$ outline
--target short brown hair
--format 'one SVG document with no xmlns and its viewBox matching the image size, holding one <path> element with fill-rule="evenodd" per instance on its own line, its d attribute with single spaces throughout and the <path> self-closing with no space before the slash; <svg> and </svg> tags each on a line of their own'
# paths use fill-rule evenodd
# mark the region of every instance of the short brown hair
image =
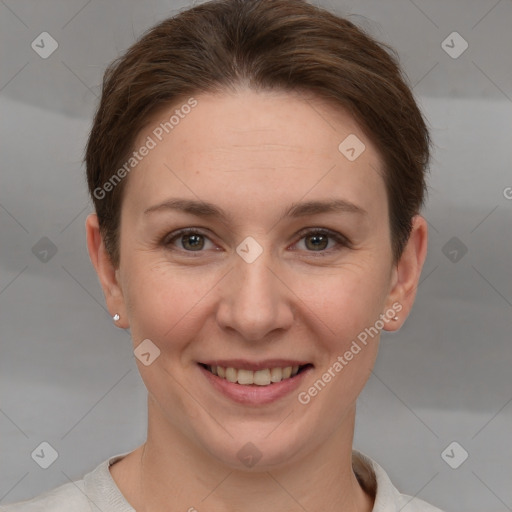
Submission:
<svg viewBox="0 0 512 512">
<path fill-rule="evenodd" d="M 87 144 L 85 157 L 88 187 L 95 207 L 106 249 L 114 266 L 119 266 L 119 224 L 125 178 L 100 199 L 95 191 L 105 184 L 133 150 L 135 139 L 152 114 L 193 94 L 222 91 L 242 84 L 257 90 L 280 90 L 312 93 L 317 97 L 334 103 L 350 113 L 377 148 L 382 158 L 385 184 L 390 210 L 390 230 L 394 263 L 398 261 L 410 235 L 413 217 L 423 206 L 426 189 L 425 176 L 429 162 L 431 141 L 426 124 L 399 65 L 396 52 L 386 44 L 377 41 L 345 18 L 301 0 L 212 0 L 198 5 L 163 21 L 151 29 L 106 69 L 101 99 Z"/>
</svg>

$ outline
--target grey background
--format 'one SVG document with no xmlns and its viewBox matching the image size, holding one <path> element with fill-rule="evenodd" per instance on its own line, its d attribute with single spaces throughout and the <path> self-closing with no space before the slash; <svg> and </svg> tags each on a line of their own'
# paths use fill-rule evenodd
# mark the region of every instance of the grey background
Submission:
<svg viewBox="0 0 512 512">
<path fill-rule="evenodd" d="M 320 4 L 350 18 L 381 40 L 394 46 L 429 122 L 436 147 L 431 169 L 429 201 L 423 213 L 430 224 L 429 252 L 412 314 L 398 334 L 383 334 L 376 368 L 359 400 L 354 446 L 378 461 L 401 492 L 417 496 L 448 511 L 512 511 L 512 345 L 511 341 L 512 277 L 511 199 L 506 187 L 512 187 L 512 2 L 508 0 L 428 0 L 353 1 L 327 0 Z M 146 393 L 135 364 L 129 332 L 114 327 L 86 249 L 84 221 L 92 208 L 87 196 L 81 161 L 105 66 L 153 24 L 191 4 L 186 2 L 100 0 L 45 1 L 0 0 L 0 145 L 1 151 L 0 238 L 0 504 L 22 500 L 82 476 L 108 457 L 134 449 L 144 441 L 146 430 Z M 30 455 L 43 440 L 49 442 L 60 455 L 48 469 L 41 469 Z M 30 44 L 42 31 L 48 31 L 60 46 L 48 59 L 41 59 Z M 453 440 L 459 443 L 470 455 L 461 466 L 453 470 L 440 455 Z M 460 58 L 451 58 L 440 45 L 455 30 L 470 44 Z M 32 251 L 43 236 L 51 240 L 58 250 L 47 262 L 40 260 Z M 452 243 L 468 251 L 456 262 Z"/>
</svg>

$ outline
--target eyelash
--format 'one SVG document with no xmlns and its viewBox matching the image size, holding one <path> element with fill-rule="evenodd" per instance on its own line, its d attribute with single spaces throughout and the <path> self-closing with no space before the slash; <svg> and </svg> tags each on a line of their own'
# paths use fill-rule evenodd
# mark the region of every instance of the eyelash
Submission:
<svg viewBox="0 0 512 512">
<path fill-rule="evenodd" d="M 308 236 L 320 235 L 329 237 L 337 243 L 339 247 L 317 251 L 306 251 L 316 257 L 323 257 L 331 255 L 333 251 L 338 251 L 343 247 L 351 248 L 351 243 L 346 237 L 339 233 L 323 228 L 305 228 L 296 235 L 301 237 L 296 243 Z M 185 235 L 197 234 L 209 238 L 208 235 L 198 228 L 184 228 L 166 235 L 160 241 L 161 245 L 170 250 L 175 250 L 182 252 L 190 253 L 192 257 L 198 257 L 203 251 L 188 251 L 184 249 L 176 249 L 170 247 L 174 241 Z M 196 255 L 193 253 L 199 253 Z"/>
</svg>

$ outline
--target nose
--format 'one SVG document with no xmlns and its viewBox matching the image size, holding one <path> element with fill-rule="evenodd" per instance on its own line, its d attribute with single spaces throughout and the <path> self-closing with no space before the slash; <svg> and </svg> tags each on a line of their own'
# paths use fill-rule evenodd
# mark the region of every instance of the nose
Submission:
<svg viewBox="0 0 512 512">
<path fill-rule="evenodd" d="M 273 331 L 284 331 L 290 328 L 294 322 L 293 301 L 293 292 L 288 288 L 285 278 L 272 268 L 270 258 L 266 256 L 266 250 L 251 264 L 236 256 L 235 268 L 229 274 L 221 292 L 221 299 L 217 309 L 217 322 L 224 329 L 233 330 L 239 333 L 240 337 L 248 341 L 262 341 L 267 339 Z"/>
</svg>

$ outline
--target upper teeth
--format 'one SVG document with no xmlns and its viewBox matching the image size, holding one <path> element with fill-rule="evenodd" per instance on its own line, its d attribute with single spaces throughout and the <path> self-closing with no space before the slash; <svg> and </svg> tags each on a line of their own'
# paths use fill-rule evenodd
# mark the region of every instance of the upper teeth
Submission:
<svg viewBox="0 0 512 512">
<path fill-rule="evenodd" d="M 247 385 L 254 384 L 263 386 L 279 382 L 284 379 L 290 378 L 298 373 L 299 366 L 290 366 L 282 368 L 269 368 L 256 371 L 232 368 L 230 367 L 226 368 L 219 366 L 208 366 L 208 368 L 212 373 L 233 383 L 238 382 L 238 384 Z"/>
</svg>

